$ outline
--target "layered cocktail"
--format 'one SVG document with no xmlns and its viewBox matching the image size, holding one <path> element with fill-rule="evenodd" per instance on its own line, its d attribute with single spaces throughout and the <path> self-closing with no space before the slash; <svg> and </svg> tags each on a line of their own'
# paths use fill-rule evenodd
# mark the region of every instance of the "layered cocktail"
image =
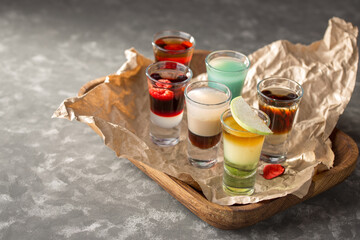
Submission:
<svg viewBox="0 0 360 240">
<path fill-rule="evenodd" d="M 243 54 L 238 52 L 227 50 L 221 51 L 215 51 L 211 53 L 207 56 L 205 60 L 208 77 L 209 81 L 214 81 L 225 84 L 231 91 L 233 99 L 234 98 L 241 95 L 244 83 L 248 70 L 250 66 L 250 60 Z"/>
<path fill-rule="evenodd" d="M 185 93 L 187 108 L 188 132 L 188 146 L 187 150 L 190 163 L 195 166 L 201 168 L 208 168 L 217 163 L 217 155 L 219 144 L 221 137 L 221 129 L 220 116 L 229 106 L 231 95 L 230 90 L 224 85 L 216 82 L 200 81 L 189 84 L 186 89 Z"/>
<path fill-rule="evenodd" d="M 179 125 L 183 117 L 184 105 L 184 92 L 185 88 L 192 77 L 192 71 L 186 66 L 179 63 L 167 61 L 153 63 L 146 69 L 146 73 L 148 81 L 148 85 L 150 100 L 150 118 L 151 122 L 150 127 L 150 134 L 152 139 L 155 144 L 165 146 L 178 144 L 179 140 L 179 132 L 180 130 Z"/>
<path fill-rule="evenodd" d="M 259 82 L 257 87 L 259 104 L 259 108 L 269 116 L 271 121 L 270 128 L 274 134 L 266 137 L 263 151 L 261 159 L 267 162 L 278 163 L 285 161 L 286 159 L 287 150 L 286 141 L 290 132 L 291 132 L 294 121 L 303 92 L 301 85 L 294 81 L 286 78 L 272 77 L 263 80 Z"/>
<path fill-rule="evenodd" d="M 251 195 L 254 191 L 254 187 L 258 163 L 260 159 L 261 152 L 265 137 L 266 134 L 271 134 L 271 131 L 268 127 L 270 123 L 269 117 L 263 112 L 257 109 L 252 108 L 241 99 L 238 110 L 236 104 L 231 103 L 231 110 L 226 110 L 221 116 L 221 121 L 223 130 L 224 162 L 223 185 L 224 191 L 232 195 Z M 238 100 L 238 98 L 233 100 Z"/>
<path fill-rule="evenodd" d="M 163 31 L 155 34 L 152 44 L 155 58 L 155 61 L 173 61 L 181 63 L 187 66 L 189 66 L 194 51 L 195 45 L 195 39 L 189 34 L 184 32 L 178 31 Z"/>
</svg>

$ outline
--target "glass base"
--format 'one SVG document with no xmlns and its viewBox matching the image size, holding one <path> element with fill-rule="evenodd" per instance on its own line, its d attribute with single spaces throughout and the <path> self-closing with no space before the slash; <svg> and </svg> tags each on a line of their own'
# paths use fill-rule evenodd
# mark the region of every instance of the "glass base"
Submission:
<svg viewBox="0 0 360 240">
<path fill-rule="evenodd" d="M 189 162 L 194 166 L 198 168 L 206 169 L 209 168 L 213 167 L 217 162 L 217 159 L 209 160 L 201 160 L 188 157 Z"/>
<path fill-rule="evenodd" d="M 219 142 L 214 146 L 210 148 L 205 149 L 201 149 L 193 145 L 192 144 L 188 137 L 187 146 L 187 156 L 190 163 L 195 167 L 204 169 L 213 167 L 217 162 L 217 158 L 218 152 Z"/>
<path fill-rule="evenodd" d="M 151 134 L 150 135 L 151 139 L 153 143 L 159 146 L 173 146 L 179 143 L 179 138 L 158 138 Z"/>
<path fill-rule="evenodd" d="M 287 133 L 285 134 L 275 134 L 266 136 L 264 144 L 261 153 L 260 159 L 264 162 L 273 164 L 277 164 L 285 162 L 287 158 L 286 158 L 288 146 L 287 138 L 289 134 Z"/>
<path fill-rule="evenodd" d="M 180 135 L 180 125 L 177 125 L 170 128 L 167 128 L 161 127 L 155 124 L 151 121 L 150 122 L 150 130 L 149 134 L 151 139 L 153 143 L 159 146 L 165 147 L 168 146 L 173 146 L 179 143 Z"/>
<path fill-rule="evenodd" d="M 227 194 L 232 195 L 252 195 L 254 192 L 254 188 L 236 188 L 230 187 L 225 184 L 223 184 L 223 189 Z"/>
<path fill-rule="evenodd" d="M 265 162 L 267 163 L 276 164 L 282 163 L 286 161 L 286 159 L 287 159 L 285 155 L 272 155 L 264 153 L 261 153 L 260 159 Z"/>
</svg>

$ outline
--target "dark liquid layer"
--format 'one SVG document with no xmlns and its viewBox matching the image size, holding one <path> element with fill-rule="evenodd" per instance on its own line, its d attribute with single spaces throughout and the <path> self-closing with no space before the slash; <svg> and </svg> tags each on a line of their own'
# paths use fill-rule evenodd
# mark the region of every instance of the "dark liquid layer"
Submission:
<svg viewBox="0 0 360 240">
<path fill-rule="evenodd" d="M 298 98 L 298 96 L 295 92 L 285 89 L 278 89 L 280 90 L 274 89 L 276 90 L 263 90 L 262 93 L 263 94 L 272 99 L 279 100 L 285 100 L 285 101 L 289 100 L 293 100 L 297 98 Z"/>
<path fill-rule="evenodd" d="M 214 146 L 220 141 L 221 137 L 221 132 L 218 134 L 214 136 L 206 137 L 197 135 L 188 130 L 188 133 L 189 139 L 193 145 L 201 149 L 206 149 L 210 148 Z"/>
<path fill-rule="evenodd" d="M 266 98 L 261 98 L 259 102 L 259 108 L 269 116 L 270 120 L 270 129 L 276 134 L 284 134 L 289 132 L 292 128 L 293 123 L 294 119 L 297 109 L 297 102 L 281 102 L 281 100 L 293 100 L 298 98 L 298 95 L 296 93 L 289 90 L 282 89 L 280 90 L 275 89 L 273 90 L 265 90 L 261 93 L 274 100 L 264 99 Z M 279 103 L 275 102 L 279 100 Z"/>
<path fill-rule="evenodd" d="M 184 107 L 184 90 L 185 86 L 177 86 L 170 84 L 173 83 L 178 83 L 187 80 L 187 77 L 183 75 L 179 75 L 177 78 L 173 79 L 165 78 L 169 81 L 172 82 L 168 84 L 165 82 L 160 83 L 156 83 L 149 91 L 150 99 L 150 108 L 153 113 L 165 117 L 170 117 L 175 116 L 179 114 L 183 111 Z M 160 93 L 167 96 L 158 96 L 152 92 L 160 89 L 164 89 L 167 93 Z M 163 79 L 161 75 L 157 73 L 152 73 L 151 77 L 157 80 Z"/>
<path fill-rule="evenodd" d="M 184 107 L 184 96 L 178 95 L 178 97 L 175 97 L 171 100 L 159 100 L 155 98 L 150 95 L 150 106 L 151 110 L 154 114 L 159 115 L 165 117 L 170 117 L 175 116 L 179 114 L 183 111 Z"/>
<path fill-rule="evenodd" d="M 156 61 L 173 61 L 188 65 L 192 57 L 193 49 L 188 51 L 187 50 L 192 47 L 193 44 L 187 40 L 183 38 L 177 37 L 166 37 L 156 40 L 155 43 L 156 45 L 166 50 L 162 51 L 158 49 L 154 49 L 155 51 L 155 57 Z"/>
</svg>

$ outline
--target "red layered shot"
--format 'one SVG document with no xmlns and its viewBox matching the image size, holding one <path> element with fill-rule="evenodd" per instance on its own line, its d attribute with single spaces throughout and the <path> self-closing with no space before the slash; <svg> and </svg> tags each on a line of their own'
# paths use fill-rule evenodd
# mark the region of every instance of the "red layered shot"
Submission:
<svg viewBox="0 0 360 240">
<path fill-rule="evenodd" d="M 179 37 L 162 37 L 164 38 L 156 39 L 155 44 L 161 49 L 155 49 L 155 57 L 156 61 L 173 61 L 181 63 L 185 65 L 189 65 L 190 62 L 192 57 L 193 51 L 193 43 L 192 43 L 186 39 Z"/>
<path fill-rule="evenodd" d="M 150 98 L 150 108 L 153 115 L 151 119 L 156 125 L 168 128 L 178 125 L 182 119 L 182 115 L 184 107 L 184 92 L 185 86 L 173 84 L 171 83 L 179 83 L 188 79 L 185 75 L 179 75 L 176 79 L 166 78 L 167 79 L 162 78 L 160 74 L 154 73 L 150 76 L 157 81 L 149 90 Z"/>
</svg>

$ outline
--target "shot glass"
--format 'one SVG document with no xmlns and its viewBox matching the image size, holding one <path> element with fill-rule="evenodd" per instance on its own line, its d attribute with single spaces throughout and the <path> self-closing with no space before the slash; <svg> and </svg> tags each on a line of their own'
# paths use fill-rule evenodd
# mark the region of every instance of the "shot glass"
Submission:
<svg viewBox="0 0 360 240">
<path fill-rule="evenodd" d="M 183 117 L 184 103 L 184 90 L 192 77 L 192 72 L 190 68 L 180 63 L 168 61 L 157 62 L 148 66 L 146 70 L 150 100 L 150 135 L 153 142 L 160 146 L 171 146 L 176 145 L 179 141 L 180 131 L 180 127 L 179 125 Z"/>
<path fill-rule="evenodd" d="M 273 135 L 266 136 L 261 158 L 261 160 L 271 163 L 280 163 L 286 161 L 287 150 L 287 138 L 292 129 L 293 124 L 298 108 L 301 99 L 303 95 L 303 90 L 301 85 L 295 81 L 290 79 L 278 77 L 271 77 L 260 81 L 257 85 L 257 93 L 259 105 L 259 108 L 269 116 L 271 121 L 270 128 L 273 132 Z"/>
<path fill-rule="evenodd" d="M 241 95 L 244 83 L 248 70 L 250 66 L 250 61 L 247 56 L 241 53 L 235 51 L 227 50 L 221 50 L 212 52 L 207 56 L 205 60 L 208 77 L 208 80 L 217 82 L 225 84 L 231 91 L 232 95 L 232 98 L 234 98 Z"/>
<path fill-rule="evenodd" d="M 187 33 L 179 31 L 174 31 L 168 30 L 166 31 L 159 32 L 154 35 L 152 43 L 155 59 L 156 62 L 161 61 L 173 61 L 181 63 L 189 67 L 191 61 L 195 46 L 195 41 L 194 37 Z"/>
<path fill-rule="evenodd" d="M 185 90 L 185 96 L 187 109 L 188 131 L 187 153 L 189 162 L 194 166 L 200 168 L 209 168 L 217 163 L 217 158 L 219 145 L 221 138 L 221 129 L 220 116 L 229 106 L 231 98 L 231 93 L 229 89 L 226 85 L 220 83 L 205 81 L 198 81 L 188 85 Z"/>
<path fill-rule="evenodd" d="M 237 124 L 232 115 L 230 110 L 226 110 L 221 116 L 221 120 L 223 131 L 224 161 L 223 186 L 223 190 L 230 195 L 253 195 L 257 169 L 262 147 L 264 142 L 265 136 L 249 132 Z M 269 126 L 270 120 L 266 114 L 260 110 L 252 108 L 264 122 Z"/>
</svg>

